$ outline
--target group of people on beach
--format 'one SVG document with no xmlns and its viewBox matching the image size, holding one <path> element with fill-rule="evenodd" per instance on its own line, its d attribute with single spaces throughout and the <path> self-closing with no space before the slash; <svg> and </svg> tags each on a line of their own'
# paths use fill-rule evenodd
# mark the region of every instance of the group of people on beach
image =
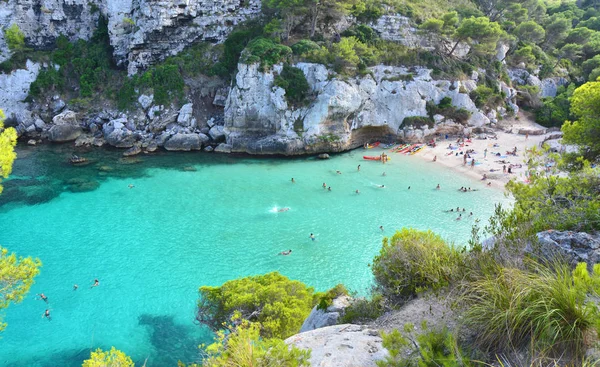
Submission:
<svg viewBox="0 0 600 367">
<path fill-rule="evenodd" d="M 50 310 L 50 308 L 47 308 L 42 316 L 43 317 L 50 321 L 52 320 Z M 49 301 L 48 298 L 44 293 L 36 294 L 36 296 L 40 298 L 39 299 L 44 301 L 47 305 Z M 99 286 L 99 281 L 98 279 L 94 279 L 94 281 L 91 286 L 90 288 L 93 288 Z M 73 291 L 76 291 L 79 287 L 76 283 L 73 286 Z"/>
</svg>

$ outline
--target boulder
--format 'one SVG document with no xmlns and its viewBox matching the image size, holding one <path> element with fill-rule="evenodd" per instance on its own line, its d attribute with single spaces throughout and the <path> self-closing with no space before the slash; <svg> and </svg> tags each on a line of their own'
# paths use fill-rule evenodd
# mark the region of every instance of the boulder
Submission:
<svg viewBox="0 0 600 367">
<path fill-rule="evenodd" d="M 208 141 L 209 139 L 206 135 L 202 134 L 192 133 L 177 133 L 170 137 L 164 144 L 165 149 L 171 151 L 182 151 L 199 150 L 202 148 L 202 144 Z"/>
<path fill-rule="evenodd" d="M 203 151 L 204 150 L 206 152 L 210 152 L 214 151 L 214 147 L 209 145 L 209 146 L 204 147 Z"/>
<path fill-rule="evenodd" d="M 212 139 L 216 142 L 220 142 L 225 140 L 224 126 L 215 125 L 209 130 L 209 134 Z"/>
<path fill-rule="evenodd" d="M 106 142 L 112 146 L 119 148 L 131 148 L 137 140 L 137 135 L 129 130 L 123 129 L 115 129 L 109 134 L 105 136 Z"/>
<path fill-rule="evenodd" d="M 552 259 L 559 256 L 566 260 L 573 266 L 580 262 L 586 262 L 590 271 L 594 265 L 600 262 L 600 234 L 594 235 L 582 232 L 560 231 L 549 230 L 537 233 L 538 244 L 528 244 L 525 251 L 540 255 L 547 259 Z"/>
<path fill-rule="evenodd" d="M 307 350 L 311 350 L 310 363 L 313 366 L 328 367 L 376 367 L 376 361 L 383 359 L 388 355 L 388 351 L 382 346 L 382 340 L 378 331 L 369 328 L 365 326 L 349 324 L 342 324 L 309 331 L 292 336 L 285 340 L 286 344 L 295 346 L 301 349 Z"/>
<path fill-rule="evenodd" d="M 64 109 L 66 105 L 66 103 L 61 99 L 56 99 L 51 103 L 50 107 L 53 113 L 58 113 Z"/>
<path fill-rule="evenodd" d="M 229 90 L 228 88 L 219 88 L 217 91 L 213 100 L 213 105 L 221 107 L 225 106 Z"/>
<path fill-rule="evenodd" d="M 346 307 L 350 306 L 350 297 L 346 296 L 339 296 L 333 300 L 331 305 L 325 310 L 318 309 L 318 305 L 314 307 L 309 315 L 305 320 L 300 330 L 300 333 L 320 328 L 337 324 L 338 319 L 343 313 Z"/>
<path fill-rule="evenodd" d="M 141 153 L 141 148 L 139 144 L 137 144 L 127 150 L 123 153 L 123 156 L 127 157 L 129 156 L 133 156 Z"/>
<path fill-rule="evenodd" d="M 31 146 L 35 146 L 37 143 L 35 139 L 29 139 L 27 142 L 27 144 Z"/>
<path fill-rule="evenodd" d="M 76 113 L 70 110 L 67 110 L 53 117 L 52 122 L 55 125 L 78 125 L 77 117 Z"/>
<path fill-rule="evenodd" d="M 48 132 L 48 139 L 52 142 L 56 142 L 58 143 L 74 141 L 81 135 L 83 131 L 81 127 L 79 126 L 67 124 L 58 125 L 52 126 Z"/>
<path fill-rule="evenodd" d="M 468 121 L 468 125 L 471 126 L 476 127 L 480 127 L 484 125 L 489 124 L 490 122 L 489 118 L 485 116 L 482 112 L 478 111 L 473 114 Z"/>
<path fill-rule="evenodd" d="M 220 143 L 214 150 L 214 152 L 221 153 L 231 153 L 233 148 L 231 145 L 223 143 Z"/>
<path fill-rule="evenodd" d="M 177 117 L 177 123 L 182 126 L 186 126 L 184 127 L 190 126 L 190 123 L 192 119 L 193 109 L 193 103 L 189 103 L 182 106 Z"/>
<path fill-rule="evenodd" d="M 325 160 L 323 159 L 328 159 L 330 158 L 329 154 L 325 153 L 321 153 L 323 154 L 319 154 L 318 157 L 320 159 Z"/>
</svg>

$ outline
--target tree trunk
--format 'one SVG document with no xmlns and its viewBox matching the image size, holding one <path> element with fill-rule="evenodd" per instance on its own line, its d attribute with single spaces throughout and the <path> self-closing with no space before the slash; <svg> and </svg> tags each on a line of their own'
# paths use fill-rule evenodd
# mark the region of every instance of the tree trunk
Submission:
<svg viewBox="0 0 600 367">
<path fill-rule="evenodd" d="M 318 1 L 314 3 L 314 7 L 311 8 L 311 15 L 310 34 L 310 38 L 313 38 L 315 34 L 316 26 L 318 20 L 319 12 L 319 3 Z"/>
<path fill-rule="evenodd" d="M 452 56 L 453 52 L 454 52 L 458 45 L 462 40 L 460 39 L 459 38 L 451 50 L 448 54 L 449 57 Z"/>
</svg>

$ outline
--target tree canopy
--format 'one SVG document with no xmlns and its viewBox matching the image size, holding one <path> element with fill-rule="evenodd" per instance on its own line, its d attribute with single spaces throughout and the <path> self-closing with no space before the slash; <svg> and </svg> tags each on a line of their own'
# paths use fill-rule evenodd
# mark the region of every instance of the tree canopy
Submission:
<svg viewBox="0 0 600 367">
<path fill-rule="evenodd" d="M 573 121 L 568 121 L 563 125 L 562 130 L 564 134 L 563 138 L 566 143 L 579 145 L 583 152 L 585 157 L 591 160 L 597 160 L 600 156 L 600 77 L 599 80 L 586 83 L 575 90 L 571 99 L 571 112 L 577 120 Z"/>
<path fill-rule="evenodd" d="M 104 351 L 99 348 L 91 352 L 90 358 L 83 362 L 82 367 L 134 367 L 134 364 L 130 357 L 121 351 L 111 347 L 111 351 Z"/>
</svg>

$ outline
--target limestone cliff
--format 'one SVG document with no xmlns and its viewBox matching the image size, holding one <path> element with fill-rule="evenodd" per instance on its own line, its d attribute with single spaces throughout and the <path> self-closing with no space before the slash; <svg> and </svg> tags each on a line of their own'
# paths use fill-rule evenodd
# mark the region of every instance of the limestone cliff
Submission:
<svg viewBox="0 0 600 367">
<path fill-rule="evenodd" d="M 4 28 L 12 24 L 17 24 L 24 33 L 29 46 L 37 48 L 51 48 L 59 35 L 64 35 L 73 40 L 90 38 L 97 25 L 100 14 L 107 18 L 111 44 L 114 48 L 114 58 L 118 65 L 127 65 L 130 74 L 136 73 L 140 69 L 181 51 L 186 46 L 198 40 L 204 40 L 216 43 L 224 41 L 230 30 L 240 22 L 257 15 L 260 11 L 260 0 L 109 0 L 9 0 L 0 2 L 0 28 Z M 0 34 L 0 62 L 8 57 L 2 32 Z"/>
<path fill-rule="evenodd" d="M 336 75 L 320 64 L 300 63 L 295 66 L 304 72 L 313 94 L 311 101 L 308 105 L 295 108 L 287 103 L 284 90 L 273 85 L 274 77 L 281 69 L 281 65 L 276 65 L 271 71 L 261 71 L 258 64 L 247 65 L 240 64 L 225 106 L 225 132 L 228 144 L 232 151 L 262 154 L 269 153 L 293 155 L 327 151 L 341 151 L 357 147 L 373 139 L 386 139 L 392 141 L 401 138 L 418 141 L 436 132 L 439 126 L 450 126 L 461 131 L 464 127 L 442 117 L 437 118 L 437 126 L 433 128 L 411 129 L 403 123 L 406 117 L 417 116 L 427 116 L 426 104 L 429 100 L 436 104 L 444 97 L 450 98 L 454 106 L 465 109 L 472 114 L 467 126 L 476 127 L 490 123 L 490 119 L 475 106 L 468 93 L 477 87 L 477 81 L 473 79 L 462 81 L 433 80 L 430 69 L 377 66 L 369 69 L 370 73 L 366 76 L 346 79 Z M 490 115 L 494 120 L 496 111 Z"/>
</svg>

